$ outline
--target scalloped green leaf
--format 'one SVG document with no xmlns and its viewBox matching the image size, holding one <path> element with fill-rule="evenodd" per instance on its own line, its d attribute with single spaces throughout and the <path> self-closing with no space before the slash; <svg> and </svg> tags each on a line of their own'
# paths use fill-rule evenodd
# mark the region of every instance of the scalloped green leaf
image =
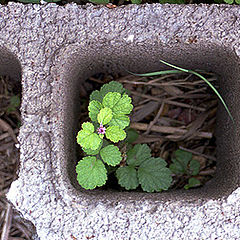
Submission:
<svg viewBox="0 0 240 240">
<path fill-rule="evenodd" d="M 101 103 L 103 98 L 100 92 L 101 91 L 96 90 L 92 92 L 90 96 L 90 101 L 96 100 L 97 101 Z"/>
<path fill-rule="evenodd" d="M 116 172 L 116 176 L 118 180 L 119 185 L 123 187 L 127 190 L 135 189 L 139 186 L 139 182 L 137 176 L 137 172 L 134 167 L 130 166 L 125 166 L 123 167 L 119 167 Z"/>
<path fill-rule="evenodd" d="M 111 120 L 113 116 L 112 111 L 110 108 L 106 107 L 102 109 L 101 109 L 98 115 L 97 116 L 98 123 L 100 124 L 102 123 L 104 125 L 108 124 Z"/>
<path fill-rule="evenodd" d="M 77 176 L 77 180 L 80 186 L 81 186 L 86 189 L 93 189 L 97 187 L 103 186 L 106 182 L 107 178 L 107 171 L 102 161 L 93 156 L 88 156 L 90 157 L 85 157 L 81 160 L 78 163 L 76 167 Z"/>
<path fill-rule="evenodd" d="M 134 147 L 127 152 L 127 161 L 128 165 L 137 166 L 138 166 L 143 162 L 149 158 L 151 157 L 151 149 L 145 144 L 136 144 Z"/>
<path fill-rule="evenodd" d="M 109 145 L 100 150 L 100 155 L 103 161 L 109 165 L 114 166 L 119 165 L 122 159 L 121 154 L 121 153 L 118 148 L 118 147 L 113 145 Z"/>
<path fill-rule="evenodd" d="M 84 152 L 88 155 L 97 155 L 102 147 L 103 143 L 103 142 L 102 140 L 98 148 L 95 150 L 90 149 L 82 148 Z"/>
<path fill-rule="evenodd" d="M 126 134 L 125 131 L 118 126 L 109 126 L 106 130 L 106 134 L 105 134 L 107 139 L 108 139 L 115 143 L 119 141 L 121 141 L 125 139 L 126 138 Z"/>
<path fill-rule="evenodd" d="M 121 98 L 121 94 L 117 92 L 110 92 L 108 93 L 107 93 L 103 99 L 102 103 L 104 107 L 109 107 L 107 108 L 113 109 L 114 106 L 119 102 Z"/>
<path fill-rule="evenodd" d="M 133 105 L 131 104 L 132 100 L 127 94 L 123 94 L 123 95 L 119 101 L 114 105 L 112 109 L 113 111 L 113 113 L 120 114 L 130 114 L 133 108 Z"/>
<path fill-rule="evenodd" d="M 77 137 L 77 143 L 81 145 L 82 148 L 95 150 L 98 149 L 99 145 L 100 145 L 102 140 L 101 139 L 98 135 L 99 134 L 94 133 L 94 126 L 93 124 L 89 122 L 86 122 L 82 124 L 82 130 L 79 131 Z"/>
<path fill-rule="evenodd" d="M 201 182 L 197 179 L 192 177 L 193 178 L 188 179 L 188 185 L 187 183 L 184 187 L 184 189 L 188 190 L 187 189 L 199 186 L 200 184 L 201 186 Z"/>
<path fill-rule="evenodd" d="M 130 120 L 128 116 L 119 114 L 113 114 L 113 116 L 110 122 L 109 121 L 109 126 L 118 126 L 123 129 L 127 127 L 128 125 L 129 127 L 130 121 Z"/>
<path fill-rule="evenodd" d="M 100 111 L 103 107 L 101 103 L 99 101 L 95 100 L 94 100 L 90 102 L 88 107 L 89 115 L 89 116 L 93 122 L 97 122 L 97 117 Z"/>
<path fill-rule="evenodd" d="M 123 94 L 125 91 L 125 89 L 124 89 L 122 84 L 118 82 L 114 81 L 112 81 L 107 84 L 105 84 L 101 87 L 100 92 L 103 97 L 109 92 L 117 92 L 121 94 Z"/>
<path fill-rule="evenodd" d="M 149 158 L 149 159 L 143 162 L 140 166 L 137 173 L 138 175 L 139 183 L 140 183 L 143 190 L 147 192 L 155 192 L 153 191 L 159 192 L 163 190 L 167 190 L 170 186 L 172 181 L 171 172 L 166 166 L 167 164 L 163 159 L 159 158 Z"/>
</svg>

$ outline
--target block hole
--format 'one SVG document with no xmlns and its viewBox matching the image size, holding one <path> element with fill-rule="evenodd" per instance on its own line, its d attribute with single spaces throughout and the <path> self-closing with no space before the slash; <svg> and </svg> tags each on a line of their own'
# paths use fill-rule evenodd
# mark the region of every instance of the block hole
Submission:
<svg viewBox="0 0 240 240">
<path fill-rule="evenodd" d="M 238 124 L 234 125 L 231 121 L 222 105 L 218 103 L 216 131 L 217 151 L 216 155 L 217 167 L 215 177 L 202 187 L 197 189 L 187 190 L 176 190 L 160 193 L 126 192 L 128 191 L 121 192 L 113 190 L 107 190 L 98 189 L 91 191 L 87 191 L 80 188 L 76 180 L 75 168 L 78 157 L 79 145 L 76 144 L 77 124 L 79 109 L 79 92 L 84 81 L 98 72 L 127 75 L 125 69 L 135 72 L 149 72 L 170 69 L 159 63 L 159 58 L 163 59 L 176 65 L 189 69 L 200 69 L 217 74 L 219 90 L 231 111 L 236 122 L 239 122 L 238 106 L 240 102 L 238 95 L 238 90 L 239 62 L 234 53 L 230 50 L 212 46 L 211 49 L 196 45 L 187 51 L 180 48 L 172 49 L 171 52 L 163 47 L 156 48 L 150 47 L 140 53 L 136 50 L 130 47 L 125 51 L 116 50 L 113 55 L 107 49 L 104 57 L 96 54 L 96 50 L 91 49 L 87 56 L 76 55 L 73 62 L 69 61 L 66 67 L 68 71 L 62 73 L 61 80 L 67 89 L 64 98 L 63 122 L 64 127 L 63 129 L 64 143 L 63 152 L 66 159 L 61 164 L 63 173 L 64 181 L 69 181 L 68 189 L 75 195 L 81 194 L 90 200 L 96 197 L 99 199 L 126 200 L 136 200 L 147 199 L 151 201 L 185 199 L 190 201 L 194 200 L 219 198 L 228 195 L 239 186 L 239 179 L 238 175 L 239 169 L 239 128 Z M 163 55 L 164 49 L 166 51 Z"/>
</svg>

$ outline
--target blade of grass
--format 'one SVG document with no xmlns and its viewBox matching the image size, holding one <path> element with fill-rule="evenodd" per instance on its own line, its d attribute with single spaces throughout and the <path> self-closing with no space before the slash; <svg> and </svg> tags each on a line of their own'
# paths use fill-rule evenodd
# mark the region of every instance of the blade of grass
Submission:
<svg viewBox="0 0 240 240">
<path fill-rule="evenodd" d="M 222 103 L 227 112 L 229 116 L 233 122 L 234 124 L 234 120 L 233 117 L 226 104 L 222 97 L 215 87 L 204 77 L 200 74 L 192 70 L 189 70 L 178 67 L 168 63 L 162 60 L 159 61 L 166 65 L 181 71 L 184 72 L 191 73 L 197 76 L 206 82 L 209 86 L 215 93 L 218 97 Z"/>
<path fill-rule="evenodd" d="M 155 72 L 150 73 L 140 74 L 134 73 L 126 70 L 127 72 L 136 76 L 149 77 L 154 76 L 167 74 L 178 73 L 184 72 L 193 74 L 197 76 L 206 82 L 209 86 L 215 93 L 218 97 L 222 103 L 229 116 L 233 123 L 235 123 L 235 122 L 232 115 L 227 106 L 225 102 L 218 91 L 217 90 L 207 79 L 200 74 L 192 70 L 189 70 L 175 66 L 162 60 L 160 60 L 160 62 L 177 70 L 167 70 Z"/>
</svg>

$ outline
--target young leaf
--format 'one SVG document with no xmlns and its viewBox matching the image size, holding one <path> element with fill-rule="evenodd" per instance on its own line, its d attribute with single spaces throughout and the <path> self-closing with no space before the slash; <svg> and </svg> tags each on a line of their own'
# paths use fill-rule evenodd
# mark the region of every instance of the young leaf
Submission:
<svg viewBox="0 0 240 240">
<path fill-rule="evenodd" d="M 100 156 L 101 156 L 103 161 L 109 165 L 114 166 L 118 165 L 121 161 L 122 160 L 121 153 L 118 148 L 118 147 L 113 145 L 109 145 L 100 150 Z"/>
<path fill-rule="evenodd" d="M 192 177 L 192 179 L 191 177 L 188 181 L 188 185 L 187 183 L 184 187 L 184 189 L 188 190 L 187 189 L 201 185 L 201 182 L 197 179 Z"/>
<path fill-rule="evenodd" d="M 116 172 L 116 176 L 118 180 L 119 185 L 120 185 L 126 189 L 126 190 L 135 189 L 138 187 L 139 183 L 137 176 L 137 173 L 134 167 L 130 166 L 125 166 L 123 167 L 119 167 Z"/>
<path fill-rule="evenodd" d="M 95 132 L 94 134 L 94 128 L 93 124 L 89 122 L 86 122 L 82 124 L 82 130 L 79 131 L 77 136 L 77 140 L 78 144 L 80 144 L 82 148 L 95 150 L 98 149 L 99 145 L 100 145 L 102 140 L 101 139 Z"/>
<path fill-rule="evenodd" d="M 99 101 L 95 100 L 94 100 L 90 102 L 88 108 L 89 112 L 89 116 L 93 122 L 97 122 L 97 117 L 100 111 L 103 107 L 101 103 Z"/>
<path fill-rule="evenodd" d="M 110 122 L 109 121 L 109 126 L 118 126 L 123 129 L 129 125 L 130 124 L 130 120 L 128 116 L 120 114 L 113 114 L 113 116 Z"/>
<path fill-rule="evenodd" d="M 118 105 L 118 103 L 121 98 L 121 94 L 116 92 L 110 92 L 108 93 L 107 93 L 103 99 L 102 103 L 104 107 L 109 107 L 107 108 L 113 109 L 113 108 L 117 103 Z"/>
<path fill-rule="evenodd" d="M 103 143 L 103 142 L 102 140 L 98 148 L 95 150 L 82 148 L 84 152 L 88 155 L 97 155 L 102 147 Z"/>
<path fill-rule="evenodd" d="M 102 161 L 93 156 L 88 156 L 90 157 L 85 157 L 81 160 L 78 163 L 76 167 L 77 177 L 78 182 L 83 188 L 88 189 L 93 189 L 97 187 L 103 186 L 106 182 L 107 178 L 107 171 Z"/>
<path fill-rule="evenodd" d="M 163 159 L 159 158 L 149 158 L 149 159 L 143 162 L 140 166 L 138 170 L 138 178 L 142 188 L 144 191 L 151 192 L 157 191 L 158 192 L 163 190 L 167 190 L 170 186 L 172 181 L 171 172 L 166 166 L 167 164 Z"/>
<path fill-rule="evenodd" d="M 133 108 L 133 105 L 131 103 L 132 99 L 126 94 L 123 94 L 123 95 L 119 101 L 118 101 L 116 105 L 113 106 L 113 112 L 117 114 L 130 114 Z"/>
<path fill-rule="evenodd" d="M 133 167 L 138 166 L 147 159 L 151 157 L 151 149 L 145 144 L 136 144 L 132 149 L 127 152 L 127 161 L 128 165 L 135 166 Z"/>
<path fill-rule="evenodd" d="M 112 114 L 112 110 L 110 108 L 106 107 L 102 109 L 101 109 L 98 115 L 97 116 L 98 123 L 105 125 L 109 123 L 111 120 L 113 116 Z"/>
<path fill-rule="evenodd" d="M 198 174 L 200 169 L 200 164 L 197 160 L 193 159 L 190 161 L 189 168 L 191 172 L 191 176 L 192 174 L 193 176 Z"/>
<path fill-rule="evenodd" d="M 111 126 L 106 129 L 106 138 L 110 140 L 115 143 L 117 142 L 125 139 L 126 135 L 125 131 L 123 130 L 118 126 Z"/>
</svg>

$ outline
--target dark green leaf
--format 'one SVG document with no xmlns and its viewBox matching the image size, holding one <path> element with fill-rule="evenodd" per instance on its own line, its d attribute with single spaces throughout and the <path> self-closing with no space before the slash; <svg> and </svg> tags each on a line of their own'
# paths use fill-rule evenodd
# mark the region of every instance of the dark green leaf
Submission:
<svg viewBox="0 0 240 240">
<path fill-rule="evenodd" d="M 132 149 L 127 152 L 127 161 L 128 165 L 137 166 L 139 166 L 142 162 L 151 157 L 151 149 L 145 144 L 136 144 Z"/>
<path fill-rule="evenodd" d="M 167 190 L 170 186 L 172 181 L 171 172 L 166 166 L 167 164 L 163 159 L 159 158 L 149 158 L 149 159 L 143 162 L 140 166 L 138 170 L 138 175 L 139 183 L 140 183 L 143 190 L 149 192 L 154 192 L 154 191 L 158 192 L 163 190 Z"/>
<path fill-rule="evenodd" d="M 126 189 L 126 190 L 135 189 L 138 187 L 139 183 L 137 177 L 137 173 L 134 167 L 130 166 L 127 166 L 123 167 L 119 167 L 116 172 L 116 176 L 118 180 L 119 185 L 120 185 Z"/>
</svg>

